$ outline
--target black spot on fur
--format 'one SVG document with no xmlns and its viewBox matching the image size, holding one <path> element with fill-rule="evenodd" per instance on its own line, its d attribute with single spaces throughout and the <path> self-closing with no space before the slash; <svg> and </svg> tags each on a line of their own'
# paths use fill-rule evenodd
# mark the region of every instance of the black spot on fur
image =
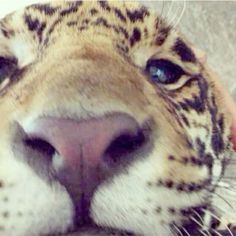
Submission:
<svg viewBox="0 0 236 236">
<path fill-rule="evenodd" d="M 82 24 L 88 24 L 89 23 L 89 19 L 84 19 L 82 22 Z"/>
<path fill-rule="evenodd" d="M 140 41 L 141 37 L 141 32 L 140 31 L 136 26 L 133 30 L 133 32 L 130 38 L 130 45 L 132 46 L 139 41 Z"/>
<path fill-rule="evenodd" d="M 79 23 L 76 21 L 69 21 L 68 23 L 67 21 L 67 26 L 72 27 L 70 26 L 75 26 Z"/>
<path fill-rule="evenodd" d="M 60 8 L 54 7 L 53 7 L 49 4 L 35 4 L 31 6 L 28 8 L 32 8 L 37 10 L 46 15 L 52 15 Z"/>
<path fill-rule="evenodd" d="M 83 31 L 88 29 L 88 26 L 81 26 L 77 29 L 80 31 Z"/>
<path fill-rule="evenodd" d="M 121 21 L 126 22 L 126 18 L 123 13 L 122 13 L 120 9 L 116 8 L 114 8 L 115 15 L 121 20 Z"/>
<path fill-rule="evenodd" d="M 115 25 L 109 25 L 109 27 L 111 27 L 118 35 L 120 31 L 119 28 Z"/>
<path fill-rule="evenodd" d="M 1 189 L 4 185 L 2 181 L 0 181 L 0 187 Z"/>
<path fill-rule="evenodd" d="M 176 41 L 174 47 L 173 45 L 173 50 L 179 55 L 182 61 L 186 62 L 190 62 L 194 63 L 196 62 L 196 58 L 192 50 L 184 43 L 182 39 L 178 38 Z"/>
<path fill-rule="evenodd" d="M 115 46 L 121 51 L 126 54 L 129 50 L 127 46 L 118 44 Z"/>
<path fill-rule="evenodd" d="M 76 7 L 71 7 L 69 8 L 64 10 L 60 12 L 60 15 L 63 16 L 69 15 L 69 14 L 77 12 L 78 8 Z"/>
<path fill-rule="evenodd" d="M 220 223 L 220 219 L 217 219 L 213 217 L 211 220 L 210 227 L 211 229 L 215 229 L 220 226 L 221 222 Z"/>
<path fill-rule="evenodd" d="M 9 35 L 7 31 L 3 29 L 1 29 L 1 31 L 4 37 L 9 38 Z"/>
<path fill-rule="evenodd" d="M 170 180 L 168 180 L 165 182 L 165 186 L 168 188 L 172 188 L 174 184 L 174 182 Z"/>
<path fill-rule="evenodd" d="M 212 168 L 214 159 L 211 153 L 207 153 L 204 157 L 204 160 L 203 161 L 205 165 L 207 165 L 210 171 L 210 176 L 212 175 L 211 171 L 212 173 Z"/>
<path fill-rule="evenodd" d="M 30 31 L 34 31 L 38 29 L 40 24 L 39 20 L 37 19 L 38 18 L 32 19 L 31 15 L 28 15 L 28 14 L 24 16 L 25 23 L 27 24 L 28 28 Z"/>
<path fill-rule="evenodd" d="M 114 32 L 118 34 L 120 33 L 123 34 L 126 39 L 129 37 L 128 33 L 125 28 L 121 27 L 123 26 L 112 25 L 108 23 L 108 21 L 104 18 L 102 17 L 100 17 L 95 20 L 97 21 L 90 23 L 93 25 L 95 25 L 104 26 L 104 27 L 113 29 Z"/>
<path fill-rule="evenodd" d="M 108 4 L 106 0 L 101 0 L 103 1 L 98 1 L 98 2 L 103 9 L 107 11 L 111 11 L 111 8 Z"/>
<path fill-rule="evenodd" d="M 14 30 L 10 29 L 2 29 L 4 28 L 0 29 L 4 37 L 8 38 L 9 40 L 9 38 L 14 36 L 15 33 Z"/>
<path fill-rule="evenodd" d="M 46 23 L 44 22 L 42 22 L 41 25 L 37 31 L 37 33 L 40 43 L 42 40 L 42 35 L 44 30 L 46 26 Z"/>
<path fill-rule="evenodd" d="M 102 17 L 100 17 L 96 20 L 95 25 L 101 25 L 107 28 L 110 28 L 111 27 L 108 23 L 106 19 Z"/>
<path fill-rule="evenodd" d="M 92 16 L 97 14 L 98 12 L 98 10 L 94 8 L 93 7 L 90 11 L 90 12 Z"/>
<path fill-rule="evenodd" d="M 214 151 L 216 155 L 217 154 L 221 153 L 224 149 L 224 144 L 223 140 L 222 135 L 218 129 L 217 129 L 215 125 L 213 128 L 211 140 L 211 144 Z"/>
<path fill-rule="evenodd" d="M 44 45 L 47 45 L 49 40 L 50 35 L 52 34 L 58 24 L 60 24 L 62 20 L 63 19 L 59 18 L 55 20 L 52 24 L 47 32 L 47 35 L 44 41 Z"/>
<path fill-rule="evenodd" d="M 199 166 L 199 167 L 203 165 L 203 161 L 200 159 L 193 156 L 191 156 L 190 160 L 191 164 L 195 166 Z"/>
<path fill-rule="evenodd" d="M 170 161 L 174 161 L 175 159 L 176 158 L 172 155 L 169 155 L 168 158 Z"/>
<path fill-rule="evenodd" d="M 183 102 L 181 102 L 179 103 L 182 108 L 186 111 L 191 111 L 189 110 L 193 109 L 199 113 L 200 113 L 204 112 L 205 108 L 205 104 L 201 102 L 203 101 L 201 100 L 200 100 L 198 96 L 194 95 L 192 98 L 193 99 L 184 99 Z"/>
<path fill-rule="evenodd" d="M 188 157 L 182 157 L 181 161 L 180 161 L 183 165 L 187 165 L 189 162 L 190 161 Z"/>
<path fill-rule="evenodd" d="M 164 43 L 168 36 L 171 29 L 169 26 L 162 26 L 158 31 L 157 36 L 155 41 L 158 46 L 160 46 Z"/>
<path fill-rule="evenodd" d="M 60 14 L 61 16 L 65 16 L 70 14 L 72 13 L 76 13 L 78 11 L 78 7 L 82 5 L 83 1 L 76 1 L 74 2 L 69 2 L 69 6 L 68 8 L 61 11 Z"/>
<path fill-rule="evenodd" d="M 150 15 L 150 14 L 146 7 L 143 6 L 138 9 L 134 10 L 131 10 L 133 11 L 127 9 L 126 11 L 127 15 L 131 22 L 142 21 L 143 21 L 145 17 Z"/>
<path fill-rule="evenodd" d="M 185 208 L 184 208 L 180 210 L 180 212 L 183 216 L 187 216 L 188 217 L 191 215 L 196 215 L 196 211 L 199 215 L 199 216 L 203 216 L 204 215 L 204 211 L 202 210 L 206 210 L 208 206 L 207 204 L 203 205 L 205 204 L 193 207 Z"/>
<path fill-rule="evenodd" d="M 172 207 L 169 207 L 168 210 L 169 213 L 173 215 L 174 214 L 176 214 L 176 209 Z"/>
<path fill-rule="evenodd" d="M 48 31 L 48 35 L 50 35 L 54 30 L 57 25 L 61 23 L 62 20 L 60 18 L 56 20 L 55 20 L 51 26 Z"/>
<path fill-rule="evenodd" d="M 144 35 L 146 39 L 148 36 L 148 30 L 145 26 L 144 31 Z"/>
<path fill-rule="evenodd" d="M 157 184 L 157 186 L 162 187 L 169 188 L 167 189 L 172 189 L 176 190 L 180 192 L 188 192 L 188 193 L 201 191 L 202 189 L 206 187 L 206 185 L 209 185 L 209 179 L 206 180 L 199 183 L 189 182 L 191 183 L 180 182 L 176 183 L 171 180 L 159 180 Z"/>
<path fill-rule="evenodd" d="M 224 143 L 221 130 L 219 126 L 218 125 L 217 114 L 218 116 L 218 111 L 214 96 L 213 96 L 209 99 L 211 99 L 211 104 L 209 101 L 209 109 L 211 117 L 212 125 L 213 125 L 212 129 L 211 144 L 212 148 L 214 152 L 217 156 L 224 150 Z"/>
<path fill-rule="evenodd" d="M 126 39 L 130 38 L 129 37 L 129 35 L 127 31 L 124 27 L 120 26 L 118 27 L 120 32 L 123 34 Z"/>
<path fill-rule="evenodd" d="M 206 146 L 205 148 L 205 143 L 200 140 L 200 138 L 196 138 L 196 143 L 198 154 L 198 155 L 200 158 L 204 158 L 205 154 Z"/>
<path fill-rule="evenodd" d="M 221 131 L 221 133 L 224 133 L 225 126 L 224 121 L 224 116 L 225 115 L 221 114 L 219 119 L 218 122 L 219 127 Z"/>
<path fill-rule="evenodd" d="M 29 30 L 31 31 L 35 31 L 37 33 L 40 43 L 42 40 L 42 35 L 44 30 L 46 26 L 46 22 L 41 22 L 36 18 L 34 19 L 30 16 L 32 15 L 25 15 L 24 18 L 25 22 L 27 25 Z"/>
<path fill-rule="evenodd" d="M 181 121 L 188 127 L 190 127 L 189 121 L 188 121 L 187 117 L 183 114 L 181 114 L 180 117 L 181 117 Z"/>
<path fill-rule="evenodd" d="M 179 227 L 178 234 L 181 235 L 186 235 L 186 232 L 188 232 L 192 235 L 190 236 L 199 236 L 199 232 L 201 232 L 199 228 L 200 228 L 200 224 L 196 223 L 197 222 L 192 219 L 195 219 L 196 215 L 200 216 L 199 217 L 199 218 L 204 219 L 205 211 L 207 208 L 207 203 L 205 204 L 193 207 L 182 209 L 180 211 L 181 214 L 184 218 L 181 223 L 181 226 L 183 227 Z"/>
<path fill-rule="evenodd" d="M 207 96 L 208 90 L 208 85 L 205 80 L 205 79 L 199 76 L 196 81 L 199 89 L 199 94 L 194 94 L 191 99 L 183 99 L 183 101 L 179 102 L 180 107 L 186 111 L 193 109 L 198 113 L 201 113 L 205 111 L 206 107 Z"/>
</svg>

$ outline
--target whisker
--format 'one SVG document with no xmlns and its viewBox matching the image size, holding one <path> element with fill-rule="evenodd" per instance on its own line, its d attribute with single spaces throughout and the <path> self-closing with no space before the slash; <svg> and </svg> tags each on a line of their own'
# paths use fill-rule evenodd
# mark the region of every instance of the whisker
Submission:
<svg viewBox="0 0 236 236">
<path fill-rule="evenodd" d="M 231 180 L 235 180 L 236 182 L 236 177 L 232 176 L 223 176 L 222 179 L 226 180 L 224 179 L 229 180 L 227 179 Z M 213 179 L 218 179 L 218 178 L 213 176 Z"/>
<path fill-rule="evenodd" d="M 183 227 L 180 228 L 185 232 L 187 236 L 191 236 L 187 230 Z"/>
<path fill-rule="evenodd" d="M 228 206 L 234 210 L 235 210 L 233 205 L 223 197 L 219 194 L 215 192 L 213 194 L 225 202 Z"/>
<path fill-rule="evenodd" d="M 230 188 L 231 187 L 230 184 L 223 181 L 220 182 L 216 185 L 221 188 L 223 187 L 226 188 Z"/>
<path fill-rule="evenodd" d="M 231 192 L 236 195 L 236 185 L 234 186 L 227 186 L 229 187 L 225 186 L 216 185 L 217 188 L 220 189 L 225 189 Z"/>
<path fill-rule="evenodd" d="M 225 225 L 220 218 L 211 212 L 207 210 L 203 209 L 202 210 L 205 214 L 208 213 L 209 214 L 214 218 L 220 222 L 223 223 L 224 227 L 226 228 L 224 229 L 228 229 L 227 230 L 231 236 L 234 236 L 232 232 L 226 223 Z M 218 232 L 214 229 L 211 229 L 215 232 L 214 233 L 218 234 L 218 236 L 224 236 Z"/>
<path fill-rule="evenodd" d="M 176 6 L 176 11 L 174 8 L 173 11 L 172 18 L 168 19 L 170 20 L 166 19 L 171 28 L 174 28 L 174 25 L 175 19 L 179 18 L 178 17 L 178 9 Z"/>
<path fill-rule="evenodd" d="M 212 231 L 213 231 L 215 235 L 220 236 L 224 236 L 224 235 L 217 231 L 218 230 L 212 229 Z"/>
<path fill-rule="evenodd" d="M 173 226 L 178 233 L 179 235 L 177 236 L 185 236 L 183 234 L 178 227 L 174 224 L 173 225 Z"/>
<path fill-rule="evenodd" d="M 164 19 L 163 14 L 165 6 L 165 0 L 162 1 L 162 6 L 160 14 L 158 21 L 157 28 L 161 27 L 160 26 L 160 22 L 163 17 Z"/>
<path fill-rule="evenodd" d="M 167 12 L 167 13 L 164 18 L 165 18 L 166 22 L 168 19 L 169 13 L 170 13 L 174 4 L 174 0 L 172 0 L 170 4 L 170 6 Z"/>
<path fill-rule="evenodd" d="M 186 5 L 186 0 L 184 0 L 183 3 L 183 7 L 178 20 L 174 23 L 176 24 L 173 24 L 173 28 L 175 28 L 179 23 L 183 16 L 186 9 L 187 3 Z"/>
<path fill-rule="evenodd" d="M 204 225 L 204 222 L 202 217 L 196 210 L 192 209 L 192 211 L 200 220 Z"/>
<path fill-rule="evenodd" d="M 200 230 L 200 232 L 202 235 L 203 236 L 211 236 L 209 231 L 208 230 L 206 231 Z"/>
<path fill-rule="evenodd" d="M 201 227 L 202 228 L 199 230 L 202 235 L 205 236 L 212 236 L 208 233 L 211 233 L 207 230 L 205 233 L 202 229 L 203 227 L 204 229 L 204 225 L 199 222 L 196 218 L 192 217 L 189 218 L 197 224 L 197 225 Z"/>
</svg>

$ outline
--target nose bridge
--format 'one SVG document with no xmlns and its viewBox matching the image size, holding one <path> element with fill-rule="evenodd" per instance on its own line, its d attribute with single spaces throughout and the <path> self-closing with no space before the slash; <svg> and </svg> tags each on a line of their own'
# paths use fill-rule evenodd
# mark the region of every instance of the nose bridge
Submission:
<svg viewBox="0 0 236 236">
<path fill-rule="evenodd" d="M 33 111 L 37 106 L 37 110 L 44 109 L 71 110 L 73 106 L 79 111 L 79 106 L 83 107 L 88 111 L 92 109 L 95 113 L 100 111 L 105 112 L 110 110 L 130 113 L 141 114 L 148 108 L 148 103 L 145 90 L 145 79 L 142 73 L 138 69 L 134 67 L 116 52 L 109 56 L 105 49 L 98 49 L 95 51 L 84 50 L 78 49 L 77 53 L 73 48 L 73 52 L 63 51 L 59 54 L 48 55 L 39 63 L 34 68 L 28 83 L 33 84 L 32 89 L 33 96 L 28 100 Z M 42 99 L 43 96 L 48 99 Z"/>
</svg>

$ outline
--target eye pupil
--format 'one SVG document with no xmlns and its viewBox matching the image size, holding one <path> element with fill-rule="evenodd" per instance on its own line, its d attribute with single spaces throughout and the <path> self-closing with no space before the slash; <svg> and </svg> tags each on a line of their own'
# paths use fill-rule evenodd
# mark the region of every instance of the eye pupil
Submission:
<svg viewBox="0 0 236 236">
<path fill-rule="evenodd" d="M 152 81 L 159 83 L 166 84 L 174 83 L 177 82 L 180 77 L 185 73 L 181 67 L 167 60 L 161 59 L 152 59 L 147 62 L 146 71 L 149 75 L 150 76 Z"/>
<path fill-rule="evenodd" d="M 152 66 L 151 66 L 149 70 L 150 70 L 150 73 L 153 79 L 157 79 L 161 82 L 165 82 L 167 80 L 166 75 L 163 70 L 160 69 L 156 67 Z"/>
</svg>

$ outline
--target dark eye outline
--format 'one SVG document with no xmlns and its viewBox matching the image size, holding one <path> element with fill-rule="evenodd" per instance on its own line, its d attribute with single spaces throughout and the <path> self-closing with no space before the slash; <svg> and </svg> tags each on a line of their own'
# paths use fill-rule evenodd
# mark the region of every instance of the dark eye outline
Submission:
<svg viewBox="0 0 236 236">
<path fill-rule="evenodd" d="M 177 82 L 182 76 L 187 74 L 179 65 L 175 64 L 168 60 L 164 59 L 150 59 L 149 61 L 148 59 L 146 66 L 145 71 L 153 82 L 163 84 L 172 84 Z"/>
<path fill-rule="evenodd" d="M 17 60 L 15 58 L 11 58 L 1 57 L 0 55 L 0 84 L 7 78 L 12 76 L 17 69 Z"/>
<path fill-rule="evenodd" d="M 16 58 L 10 57 L 4 57 L 0 56 L 0 96 L 2 96 L 6 91 L 9 86 L 10 85 L 17 80 L 20 71 L 17 66 L 18 63 Z"/>
</svg>

